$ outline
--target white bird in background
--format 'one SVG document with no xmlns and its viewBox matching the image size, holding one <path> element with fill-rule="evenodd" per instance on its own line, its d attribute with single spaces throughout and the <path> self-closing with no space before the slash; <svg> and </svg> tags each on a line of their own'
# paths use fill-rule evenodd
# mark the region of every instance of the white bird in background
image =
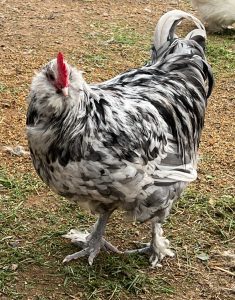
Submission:
<svg viewBox="0 0 235 300">
<path fill-rule="evenodd" d="M 198 147 L 203 126 L 207 101 L 212 89 L 213 76 L 205 57 L 204 50 L 206 34 L 204 27 L 198 19 L 183 11 L 175 10 L 167 13 L 161 17 L 156 27 L 151 62 L 146 66 L 131 70 L 103 83 L 88 85 L 82 77 L 81 72 L 64 61 L 64 56 L 60 52 L 57 58 L 51 61 L 34 77 L 31 87 L 27 117 L 27 133 L 30 150 L 35 169 L 44 182 L 57 193 L 72 200 L 98 214 L 99 218 L 90 234 L 71 230 L 66 236 L 84 249 L 66 257 L 65 262 L 87 255 L 91 265 L 101 248 L 120 253 L 116 248 L 106 241 L 103 237 L 108 220 L 114 210 L 123 209 L 140 222 L 152 221 L 152 239 L 148 246 L 142 249 L 126 251 L 125 253 L 149 253 L 151 266 L 155 267 L 166 255 L 173 256 L 168 240 L 162 236 L 161 225 L 169 213 L 174 201 L 179 198 L 188 183 L 196 179 L 197 175 L 196 171 Z M 185 38 L 179 39 L 175 34 L 176 25 L 184 19 L 188 19 L 194 22 L 197 28 L 189 33 Z"/>
<path fill-rule="evenodd" d="M 209 31 L 213 32 L 217 32 L 222 30 L 222 29 L 227 27 L 235 23 L 235 0 L 191 0 L 193 7 L 198 10 L 198 12 L 204 22 L 207 23 L 207 27 Z"/>
</svg>

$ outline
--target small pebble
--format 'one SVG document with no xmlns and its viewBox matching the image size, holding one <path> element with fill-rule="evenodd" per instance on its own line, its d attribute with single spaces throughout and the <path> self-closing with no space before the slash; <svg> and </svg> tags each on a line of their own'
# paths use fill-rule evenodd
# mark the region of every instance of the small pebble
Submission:
<svg viewBox="0 0 235 300">
<path fill-rule="evenodd" d="M 18 264 L 12 264 L 10 268 L 13 272 L 14 271 L 18 269 Z"/>
</svg>

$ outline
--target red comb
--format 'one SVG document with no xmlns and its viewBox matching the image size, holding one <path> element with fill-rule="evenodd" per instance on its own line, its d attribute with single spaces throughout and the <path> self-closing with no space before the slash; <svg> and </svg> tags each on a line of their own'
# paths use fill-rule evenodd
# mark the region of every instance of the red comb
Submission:
<svg viewBox="0 0 235 300">
<path fill-rule="evenodd" d="M 57 64 L 58 76 L 57 80 L 59 84 L 63 87 L 67 87 L 69 83 L 68 72 L 66 65 L 64 62 L 64 57 L 62 53 L 60 51 L 57 56 Z"/>
</svg>

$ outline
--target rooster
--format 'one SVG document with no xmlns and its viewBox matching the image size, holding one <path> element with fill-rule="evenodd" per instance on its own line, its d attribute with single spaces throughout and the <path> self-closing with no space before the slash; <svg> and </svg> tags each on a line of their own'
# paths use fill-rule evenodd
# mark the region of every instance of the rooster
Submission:
<svg viewBox="0 0 235 300">
<path fill-rule="evenodd" d="M 58 54 L 57 58 L 49 62 L 33 79 L 28 101 L 27 124 L 27 134 L 32 160 L 37 173 L 46 184 L 57 193 L 76 202 L 99 216 L 90 234 L 72 230 L 65 237 L 70 238 L 72 242 L 82 247 L 82 250 L 65 257 L 64 263 L 87 255 L 90 266 L 101 249 L 122 253 L 103 238 L 108 220 L 115 209 L 123 209 L 137 221 L 141 222 L 152 221 L 152 241 L 142 249 L 128 250 L 123 253 L 148 253 L 152 267 L 158 266 L 165 255 L 174 256 L 169 247 L 169 242 L 163 235 L 162 224 L 168 215 L 174 201 L 179 198 L 188 183 L 196 179 L 197 152 L 201 133 L 203 126 L 207 100 L 212 90 L 213 80 L 212 72 L 205 58 L 204 51 L 206 32 L 201 22 L 193 16 L 183 11 L 173 10 L 162 16 L 156 26 L 151 60 L 146 66 L 128 71 L 102 83 L 89 85 L 84 80 L 80 71 L 65 62 L 62 52 Z M 176 25 L 183 19 L 188 19 L 194 22 L 197 28 L 192 31 L 183 39 L 179 39 L 175 34 Z"/>
<path fill-rule="evenodd" d="M 235 0 L 191 0 L 193 7 L 198 10 L 198 11 L 204 22 L 206 22 L 208 26 L 208 30 L 212 32 L 216 32 L 221 31 L 222 27 L 227 27 L 232 24 L 235 23 Z"/>
</svg>

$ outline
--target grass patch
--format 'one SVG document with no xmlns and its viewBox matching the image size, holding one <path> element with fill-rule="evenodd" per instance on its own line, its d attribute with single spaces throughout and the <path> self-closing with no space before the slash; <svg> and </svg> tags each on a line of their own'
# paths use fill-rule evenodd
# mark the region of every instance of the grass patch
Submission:
<svg viewBox="0 0 235 300">
<path fill-rule="evenodd" d="M 143 271 L 143 268 L 147 268 L 146 258 L 139 256 L 125 256 L 119 257 L 117 256 L 105 255 L 105 260 L 101 259 L 101 257 L 97 258 L 97 262 L 92 268 L 86 265 L 78 266 L 76 263 L 66 267 L 63 270 L 65 277 L 64 285 L 68 286 L 76 282 L 79 287 L 86 292 L 86 299 L 97 299 L 97 296 L 101 294 L 107 297 L 113 297 L 116 299 L 121 299 L 123 293 L 131 295 L 136 297 L 141 294 L 157 293 L 170 294 L 174 293 L 174 289 L 162 278 L 156 277 L 152 277 Z"/>
<path fill-rule="evenodd" d="M 9 94 L 13 94 L 11 95 L 15 96 L 19 95 L 22 91 L 22 87 L 10 87 L 1 82 L 0 83 L 0 94 L 8 93 Z"/>
<path fill-rule="evenodd" d="M 7 91 L 7 86 L 4 84 L 0 82 L 0 93 L 3 93 Z"/>
<path fill-rule="evenodd" d="M 20 175 L 15 176 L 8 174 L 6 170 L 2 168 L 0 168 L 0 184 L 1 190 L 6 192 L 7 195 L 9 195 L 9 199 L 15 200 L 16 199 L 24 199 L 28 194 L 33 192 L 37 193 L 38 189 L 43 186 L 43 183 L 34 177 L 30 174 L 26 174 Z"/>
<path fill-rule="evenodd" d="M 113 38 L 113 42 L 115 42 L 119 44 L 132 46 L 139 42 L 141 39 L 139 34 L 133 28 L 125 27 L 113 26 L 115 27 L 112 27 Z"/>
<path fill-rule="evenodd" d="M 210 240 L 212 240 L 216 237 L 226 245 L 230 245 L 229 241 L 233 238 L 233 233 L 235 229 L 235 223 L 234 219 L 235 209 L 235 198 L 229 195 L 225 195 L 218 199 L 211 198 L 210 195 L 197 194 L 195 191 L 189 190 L 184 195 L 176 204 L 172 212 L 173 216 L 169 225 L 167 225 L 174 229 L 177 223 L 182 223 L 182 227 L 189 232 L 185 238 L 186 243 L 192 245 L 192 249 L 196 249 L 199 245 L 207 247 Z M 178 242 L 181 243 L 181 236 L 177 234 L 176 238 L 179 238 Z M 196 217 L 196 224 L 192 222 Z"/>
<path fill-rule="evenodd" d="M 112 255 L 101 253 L 97 258 L 93 267 L 89 266 L 86 258 L 65 265 L 61 263 L 65 255 L 77 251 L 76 247 L 62 239 L 62 235 L 70 229 L 78 227 L 89 230 L 95 219 L 66 200 L 48 191 L 42 198 L 40 195 L 43 188 L 41 182 L 28 174 L 23 176 L 10 175 L 4 170 L 0 171 L 0 181 L 2 185 L 0 203 L 0 225 L 2 229 L 0 239 L 0 253 L 1 257 L 0 268 L 0 291 L 12 299 L 22 299 L 37 287 L 37 299 L 48 299 L 53 290 L 52 286 L 59 286 L 59 290 L 64 293 L 61 299 L 70 299 L 69 290 L 76 290 L 82 299 L 117 299 L 147 297 L 154 295 L 161 297 L 177 293 L 171 283 L 170 273 L 166 272 L 162 274 L 149 272 L 148 265 L 148 260 L 145 256 L 137 255 Z M 189 190 L 175 206 L 169 220 L 166 225 L 168 235 L 172 234 L 171 238 L 174 242 L 176 249 L 180 249 L 179 255 L 191 265 L 200 252 L 210 253 L 210 240 L 217 238 L 228 246 L 234 230 L 234 223 L 233 219 L 235 202 L 233 197 L 225 195 L 211 204 L 209 196 L 199 194 Z M 38 197 L 42 204 L 29 205 L 28 202 L 31 197 Z M 183 244 L 187 244 L 189 257 L 185 257 Z M 22 292 L 16 290 L 21 285 Z M 22 286 L 24 279 L 28 284 Z M 186 215 L 191 217 L 188 223 Z M 116 228 L 117 233 L 121 228 Z M 14 266 L 18 267 L 14 271 Z"/>
<path fill-rule="evenodd" d="M 89 65 L 91 64 L 96 66 L 97 67 L 101 67 L 105 66 L 105 64 L 107 61 L 107 57 L 103 54 L 87 54 L 83 56 L 84 63 Z"/>
<path fill-rule="evenodd" d="M 93 31 L 87 35 L 87 38 L 92 40 L 96 39 L 98 43 L 104 43 L 108 41 L 113 44 L 118 44 L 132 46 L 139 42 L 143 39 L 140 35 L 136 30 L 136 29 L 129 26 L 125 24 L 120 24 L 120 22 L 109 24 L 111 23 L 107 24 L 102 22 L 95 22 L 93 25 Z"/>
<path fill-rule="evenodd" d="M 207 55 L 209 62 L 212 66 L 214 72 L 216 76 L 220 76 L 218 75 L 222 73 L 232 74 L 234 72 L 235 66 L 235 52 L 231 50 L 234 43 L 233 37 L 229 35 L 226 39 L 224 36 L 218 35 L 212 35 L 208 37 L 209 41 L 207 45 Z"/>
</svg>

